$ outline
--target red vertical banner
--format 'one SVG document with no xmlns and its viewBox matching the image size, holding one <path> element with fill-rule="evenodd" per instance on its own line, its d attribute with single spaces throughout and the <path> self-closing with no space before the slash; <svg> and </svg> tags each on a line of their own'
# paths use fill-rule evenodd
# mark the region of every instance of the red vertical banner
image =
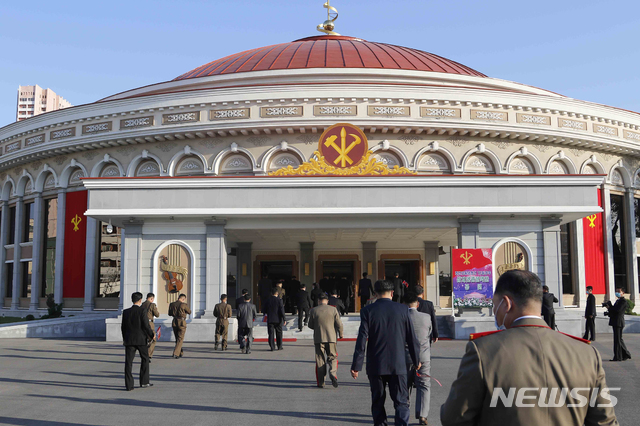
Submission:
<svg viewBox="0 0 640 426">
<path fill-rule="evenodd" d="M 85 280 L 87 220 L 85 213 L 87 209 L 88 191 L 71 192 L 66 194 L 66 204 L 64 242 L 63 297 L 66 298 L 84 298 Z"/>
<path fill-rule="evenodd" d="M 592 286 L 594 294 L 606 294 L 605 273 L 605 256 L 603 226 L 604 226 L 604 213 L 596 213 L 582 219 L 583 223 L 583 239 L 584 249 L 586 286 Z M 598 205 L 603 208 L 602 192 L 598 188 Z"/>
</svg>

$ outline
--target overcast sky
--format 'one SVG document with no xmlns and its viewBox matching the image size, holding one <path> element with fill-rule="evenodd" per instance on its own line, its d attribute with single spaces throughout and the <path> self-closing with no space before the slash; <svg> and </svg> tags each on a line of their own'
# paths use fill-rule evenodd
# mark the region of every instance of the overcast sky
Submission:
<svg viewBox="0 0 640 426">
<path fill-rule="evenodd" d="M 17 86 L 35 84 L 52 89 L 75 105 L 85 104 L 128 89 L 169 80 L 202 64 L 243 50 L 290 41 L 316 34 L 315 26 L 327 18 L 322 0 L 275 1 L 271 0 L 173 0 L 111 0 L 107 2 L 70 1 L 4 0 L 0 7 L 0 127 L 15 121 Z M 452 59 L 490 76 L 540 87 L 571 97 L 640 112 L 640 1 L 542 0 L 527 2 L 516 0 L 332 0 L 339 13 L 336 31 L 344 35 L 420 49 Z"/>
</svg>

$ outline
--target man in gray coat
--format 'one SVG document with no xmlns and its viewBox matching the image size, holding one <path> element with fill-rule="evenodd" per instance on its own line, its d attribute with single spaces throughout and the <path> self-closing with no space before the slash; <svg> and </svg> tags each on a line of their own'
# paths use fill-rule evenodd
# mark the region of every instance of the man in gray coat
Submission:
<svg viewBox="0 0 640 426">
<path fill-rule="evenodd" d="M 254 322 L 257 317 L 257 310 L 255 305 L 251 301 L 251 296 L 248 294 L 244 294 L 244 302 L 237 308 L 238 330 L 238 339 L 242 353 L 251 354 L 251 347 L 253 340 L 253 335 L 252 331 Z"/>
<path fill-rule="evenodd" d="M 316 372 L 317 386 L 323 389 L 327 370 L 327 363 L 329 368 L 329 376 L 334 388 L 338 388 L 337 371 L 338 364 L 337 355 L 337 335 L 342 339 L 343 333 L 343 325 L 341 321 L 339 313 L 335 307 L 328 305 L 328 297 L 325 292 L 319 295 L 319 305 L 311 310 L 309 318 L 308 327 L 314 330 L 314 338 L 316 358 Z"/>
<path fill-rule="evenodd" d="M 406 351 L 407 363 L 409 374 L 414 374 L 413 381 L 416 391 L 416 398 L 415 413 L 420 425 L 427 425 L 427 421 L 430 405 L 430 351 L 432 328 L 431 315 L 418 311 L 419 300 L 418 295 L 414 292 L 406 292 L 404 298 L 404 302 L 409 308 L 409 316 L 415 332 L 419 346 L 419 358 L 421 365 L 420 369 L 416 370 L 411 361 L 408 350 Z"/>
</svg>

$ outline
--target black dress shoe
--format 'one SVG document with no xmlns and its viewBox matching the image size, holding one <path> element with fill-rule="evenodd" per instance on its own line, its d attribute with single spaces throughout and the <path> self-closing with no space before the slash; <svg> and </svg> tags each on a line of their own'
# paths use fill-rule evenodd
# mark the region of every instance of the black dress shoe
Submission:
<svg viewBox="0 0 640 426">
<path fill-rule="evenodd" d="M 177 359 L 179 359 L 181 357 L 173 355 L 172 358 Z"/>
<path fill-rule="evenodd" d="M 142 388 L 146 388 L 154 386 L 155 385 L 148 383 L 150 384 L 146 384 L 139 386 Z"/>
<path fill-rule="evenodd" d="M 130 389 L 126 389 L 126 391 L 131 391 L 135 390 L 132 388 Z"/>
<path fill-rule="evenodd" d="M 332 377 L 330 376 L 331 381 L 334 388 L 338 388 L 339 384 L 338 386 L 338 381 L 336 377 Z"/>
<path fill-rule="evenodd" d="M 246 354 L 251 354 L 251 352 L 252 351 L 248 350 L 247 349 Z"/>
<path fill-rule="evenodd" d="M 275 351 L 275 348 L 270 348 L 270 351 Z"/>
<path fill-rule="evenodd" d="M 615 359 L 610 359 L 611 362 L 617 362 L 621 360 Z"/>
<path fill-rule="evenodd" d="M 283 350 L 283 347 L 279 347 L 278 350 Z"/>
</svg>

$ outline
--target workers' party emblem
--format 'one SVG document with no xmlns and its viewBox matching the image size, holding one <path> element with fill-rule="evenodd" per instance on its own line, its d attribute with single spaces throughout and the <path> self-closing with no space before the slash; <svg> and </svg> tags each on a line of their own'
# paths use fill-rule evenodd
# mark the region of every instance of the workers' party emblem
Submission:
<svg viewBox="0 0 640 426">
<path fill-rule="evenodd" d="M 345 123 L 338 123 L 328 128 L 322 135 L 319 142 L 319 151 L 328 165 L 338 168 L 347 168 L 357 166 L 363 159 L 368 150 L 368 143 L 365 134 L 357 127 L 353 125 Z"/>
</svg>

